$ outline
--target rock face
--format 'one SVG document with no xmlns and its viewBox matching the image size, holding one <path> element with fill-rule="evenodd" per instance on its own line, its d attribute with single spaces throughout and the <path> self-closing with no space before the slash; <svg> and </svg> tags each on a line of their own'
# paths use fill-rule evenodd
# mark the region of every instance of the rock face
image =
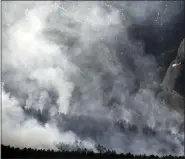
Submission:
<svg viewBox="0 0 185 159">
<path fill-rule="evenodd" d="M 175 85 L 175 90 L 184 97 L 185 97 L 185 54 L 184 50 L 185 44 L 184 46 L 185 42 L 185 38 L 181 43 L 181 44 L 178 50 L 178 54 L 176 60 L 176 61 L 181 62 L 180 69 L 179 67 L 180 72 L 178 77 L 177 78 Z"/>
<path fill-rule="evenodd" d="M 178 49 L 178 52 L 176 57 L 175 60 L 173 60 L 168 68 L 165 76 L 161 85 L 162 89 L 162 92 L 160 92 L 158 97 L 163 98 L 164 98 L 165 102 L 171 106 L 182 109 L 184 109 L 185 105 L 185 100 L 184 102 L 185 96 L 185 57 L 184 46 L 185 38 L 181 43 Z"/>
<path fill-rule="evenodd" d="M 173 90 L 177 91 L 177 92 L 183 96 L 185 96 L 184 91 L 185 87 L 184 83 L 184 79 L 183 79 L 185 71 L 185 59 L 184 44 L 185 40 L 184 39 L 181 43 L 179 48 L 178 49 L 178 53 L 175 60 L 173 60 L 168 68 L 162 84 L 162 86 L 163 90 L 167 92 L 171 92 Z M 177 66 L 172 66 L 175 65 Z"/>
<path fill-rule="evenodd" d="M 184 48 L 185 44 L 184 46 L 185 42 L 185 39 L 182 40 L 184 41 L 182 41 L 178 50 L 178 53 L 177 58 L 181 60 L 185 60 L 185 55 Z"/>
</svg>

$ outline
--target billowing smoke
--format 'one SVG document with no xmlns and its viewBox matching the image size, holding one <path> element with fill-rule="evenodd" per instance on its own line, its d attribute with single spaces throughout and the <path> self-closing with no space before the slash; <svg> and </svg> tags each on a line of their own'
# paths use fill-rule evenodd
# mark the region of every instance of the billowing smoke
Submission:
<svg viewBox="0 0 185 159">
<path fill-rule="evenodd" d="M 48 148 L 57 149 L 58 144 L 62 143 L 73 145 L 78 141 L 82 142 L 83 147 L 96 151 L 95 144 L 100 144 L 107 148 L 116 150 L 118 152 L 130 152 L 136 154 L 164 154 L 183 155 L 184 132 L 182 127 L 183 123 L 183 115 L 178 112 L 174 109 L 167 107 L 164 102 L 156 99 L 156 93 L 160 86 L 160 78 L 158 69 L 158 65 L 155 58 L 152 54 L 145 54 L 144 41 L 137 41 L 130 39 L 129 28 L 134 24 L 141 24 L 150 19 L 154 25 L 161 27 L 172 20 L 182 9 L 180 2 L 76 2 L 2 2 L 3 23 L 2 84 L 3 82 L 2 103 L 2 140 L 3 144 L 22 147 L 43 148 Z M 151 16 L 157 12 L 157 16 Z M 169 7 L 174 9 L 167 9 Z"/>
</svg>

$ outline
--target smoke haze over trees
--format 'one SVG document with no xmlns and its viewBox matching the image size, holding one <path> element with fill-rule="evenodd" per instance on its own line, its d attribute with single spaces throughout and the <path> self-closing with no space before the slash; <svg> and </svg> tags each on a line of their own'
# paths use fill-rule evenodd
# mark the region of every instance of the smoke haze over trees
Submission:
<svg viewBox="0 0 185 159">
<path fill-rule="evenodd" d="M 58 150 L 60 144 L 76 145 L 76 141 L 80 141 L 81 146 L 96 152 L 96 145 L 100 144 L 109 149 L 124 153 L 164 155 L 184 155 L 184 106 L 185 88 L 183 84 L 184 75 L 183 70 L 185 65 L 182 65 L 174 71 L 171 67 L 172 62 L 184 60 L 183 43 L 178 51 L 180 44 L 184 37 L 184 1 L 156 1 L 146 2 L 142 1 L 88 2 L 83 1 L 59 2 L 18 2 L 2 1 L 2 8 L 2 89 L 2 144 L 23 148 L 26 147 Z"/>
</svg>

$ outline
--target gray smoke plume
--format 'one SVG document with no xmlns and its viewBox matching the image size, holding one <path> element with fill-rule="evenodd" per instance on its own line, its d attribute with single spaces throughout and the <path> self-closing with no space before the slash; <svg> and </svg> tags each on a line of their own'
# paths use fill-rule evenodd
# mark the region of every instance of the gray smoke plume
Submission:
<svg viewBox="0 0 185 159">
<path fill-rule="evenodd" d="M 2 81 L 3 85 L 2 100 L 2 144 L 23 147 L 58 149 L 57 144 L 63 143 L 71 145 L 75 144 L 77 140 L 81 142 L 83 147 L 96 151 L 95 144 L 101 143 L 104 147 L 125 153 L 130 152 L 136 154 L 161 154 L 184 155 L 183 151 L 184 133 L 182 129 L 183 122 L 183 115 L 178 112 L 167 107 L 163 102 L 156 99 L 156 91 L 159 88 L 160 80 L 157 63 L 154 55 L 149 54 L 145 54 L 143 41 L 134 42 L 129 38 L 128 29 L 132 24 L 140 24 L 149 19 L 156 25 L 160 25 L 161 27 L 173 19 L 182 9 L 180 2 L 85 2 L 3 2 L 2 3 L 3 50 L 2 55 Z M 157 16 L 149 16 L 156 12 Z M 145 134 L 145 129 L 149 132 Z"/>
</svg>

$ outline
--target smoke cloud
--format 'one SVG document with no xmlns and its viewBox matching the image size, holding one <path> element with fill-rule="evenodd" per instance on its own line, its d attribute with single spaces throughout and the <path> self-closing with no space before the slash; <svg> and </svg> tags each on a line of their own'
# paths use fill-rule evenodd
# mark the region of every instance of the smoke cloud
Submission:
<svg viewBox="0 0 185 159">
<path fill-rule="evenodd" d="M 130 152 L 136 154 L 152 154 L 163 155 L 167 154 L 178 155 L 184 155 L 183 147 L 184 137 L 184 133 L 182 127 L 184 123 L 182 114 L 174 109 L 170 109 L 161 101 L 156 98 L 156 92 L 159 88 L 160 84 L 160 80 L 157 63 L 154 55 L 145 53 L 144 45 L 143 41 L 132 41 L 127 30 L 134 24 L 141 24 L 150 20 L 153 24 L 162 26 L 171 21 L 182 9 L 180 2 L 84 2 L 14 2 L 4 1 L 2 4 L 3 41 L 2 64 L 2 143 L 6 145 L 25 147 L 52 149 L 58 149 L 57 145 L 61 143 L 73 145 L 78 141 L 81 141 L 83 147 L 96 151 L 95 145 L 100 143 L 107 148 L 116 150 L 118 152 Z"/>
</svg>

